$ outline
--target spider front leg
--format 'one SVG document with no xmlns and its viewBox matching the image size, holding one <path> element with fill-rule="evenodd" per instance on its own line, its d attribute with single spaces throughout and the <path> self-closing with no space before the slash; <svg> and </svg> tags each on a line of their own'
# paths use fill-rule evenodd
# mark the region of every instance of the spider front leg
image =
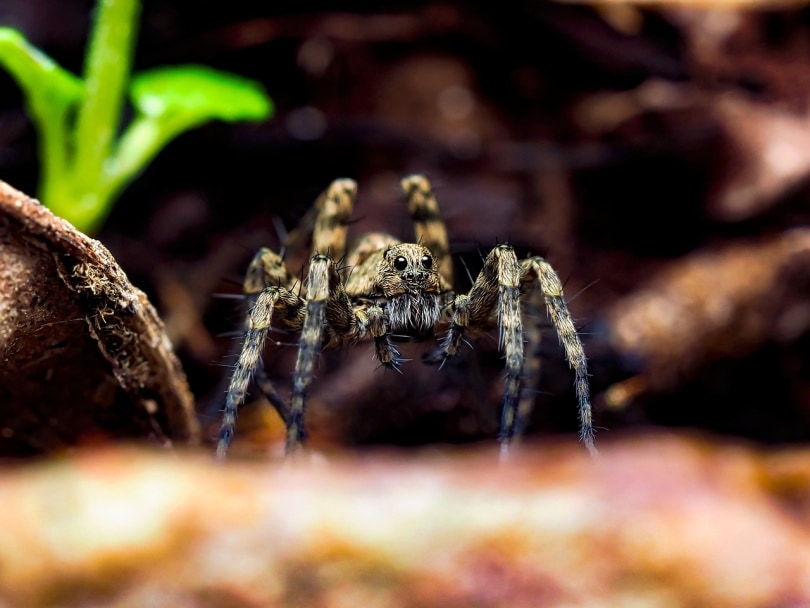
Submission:
<svg viewBox="0 0 810 608">
<path fill-rule="evenodd" d="M 243 291 L 252 308 L 259 293 L 267 287 L 285 287 L 288 291 L 293 291 L 294 281 L 281 256 L 268 248 L 261 248 L 254 256 L 247 269 L 243 283 Z M 253 368 L 253 382 L 276 410 L 286 425 L 289 417 L 289 407 L 286 401 L 279 393 L 267 376 L 261 356 Z M 292 327 L 300 327 L 301 321 L 296 320 Z M 250 328 L 250 320 L 249 315 L 245 326 Z"/>
<path fill-rule="evenodd" d="M 306 390 L 312 379 L 321 347 L 327 302 L 329 294 L 329 273 L 332 262 L 328 256 L 317 253 L 312 259 L 308 279 L 305 313 L 293 378 L 293 389 L 290 407 L 290 416 L 287 422 L 286 453 L 291 455 L 303 441 L 305 437 L 304 415 Z"/>
<path fill-rule="evenodd" d="M 424 359 L 429 363 L 442 363 L 457 353 L 464 338 L 465 331 L 469 328 L 484 328 L 488 326 L 492 317 L 496 317 L 500 337 L 499 344 L 505 356 L 506 377 L 499 438 L 502 454 L 506 454 L 514 435 L 515 423 L 524 358 L 523 353 L 523 333 L 520 306 L 520 288 L 521 268 L 511 246 L 503 244 L 494 248 L 487 257 L 484 264 L 469 293 L 457 296 L 452 304 L 452 318 L 450 327 L 440 347 Z"/>
<path fill-rule="evenodd" d="M 264 288 L 259 294 L 249 314 L 246 334 L 242 349 L 232 375 L 223 412 L 216 452 L 217 459 L 225 460 L 234 435 L 238 408 L 244 401 L 251 377 L 261 365 L 261 358 L 266 338 L 274 316 L 279 317 L 288 328 L 297 329 L 304 325 L 305 302 L 301 298 L 283 286 L 270 286 Z"/>
<path fill-rule="evenodd" d="M 345 339 L 357 336 L 360 326 L 335 265 L 329 256 L 318 253 L 312 257 L 307 283 L 307 290 L 305 310 L 293 380 L 293 388 L 287 424 L 286 453 L 290 455 L 302 444 L 306 436 L 305 421 L 306 390 L 312 380 L 317 362 L 322 346 L 337 345 Z"/>
<path fill-rule="evenodd" d="M 568 361 L 575 374 L 575 390 L 578 402 L 580 425 L 580 439 L 592 455 L 597 453 L 594 441 L 594 433 L 588 376 L 587 360 L 580 340 L 563 297 L 563 288 L 560 279 L 550 264 L 540 257 L 532 257 L 521 262 L 521 291 L 526 292 L 538 284 L 545 300 L 547 312 L 556 330 Z"/>
</svg>

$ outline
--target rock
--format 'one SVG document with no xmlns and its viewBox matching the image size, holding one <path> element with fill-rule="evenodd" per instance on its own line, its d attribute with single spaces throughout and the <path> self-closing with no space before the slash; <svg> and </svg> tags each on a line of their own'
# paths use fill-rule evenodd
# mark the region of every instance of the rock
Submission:
<svg viewBox="0 0 810 608">
<path fill-rule="evenodd" d="M 91 443 L 113 438 L 151 438 L 160 442 L 196 442 L 198 431 L 192 397 L 183 372 L 164 332 L 163 325 L 144 293 L 132 286 L 108 250 L 100 243 L 85 236 L 32 199 L 0 181 L 0 454 L 17 456 L 52 451 L 83 443 Z"/>
</svg>

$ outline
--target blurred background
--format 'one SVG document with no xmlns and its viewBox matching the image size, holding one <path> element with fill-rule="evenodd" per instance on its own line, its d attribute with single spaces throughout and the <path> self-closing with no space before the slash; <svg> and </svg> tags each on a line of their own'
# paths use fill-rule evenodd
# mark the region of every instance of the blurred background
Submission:
<svg viewBox="0 0 810 608">
<path fill-rule="evenodd" d="M 492 245 L 508 240 L 522 255 L 545 255 L 566 283 L 566 297 L 589 354 L 598 442 L 629 430 L 682 426 L 769 444 L 810 440 L 810 13 L 801 3 L 762 4 L 743 11 L 726 2 L 704 2 L 701 9 L 618 2 L 579 3 L 513 2 L 493 8 L 451 2 L 358 4 L 313 3 L 258 9 L 256 2 L 145 1 L 134 69 L 198 62 L 255 79 L 264 85 L 276 105 L 275 117 L 263 124 L 209 124 L 174 141 L 124 194 L 98 236 L 157 306 L 186 369 L 208 440 L 214 437 L 229 374 L 243 317 L 239 302 L 216 294 L 236 294 L 248 261 L 259 246 L 278 247 L 283 229 L 291 230 L 331 179 L 349 176 L 360 183 L 351 236 L 378 229 L 408 240 L 412 231 L 398 186 L 400 177 L 417 171 L 431 177 L 447 224 L 456 266 L 456 289 L 466 291 Z M 403 345 L 403 355 L 413 359 L 399 376 L 378 368 L 368 344 L 323 354 L 307 413 L 313 446 L 419 445 L 495 440 L 504 378 L 496 337 L 483 337 L 438 372 L 418 360 L 432 344 Z M 80 74 L 93 3 L 89 0 L 0 0 L 0 23 L 16 27 L 61 65 Z M 36 135 L 12 78 L 0 72 L 0 178 L 33 195 L 38 179 Z M 542 377 L 529 437 L 575 436 L 578 428 L 571 375 L 550 325 L 541 349 Z M 260 399 L 244 408 L 236 449 L 260 451 L 280 438 L 280 422 Z M 278 336 L 264 358 L 270 375 L 286 393 L 295 352 L 291 336 Z"/>
</svg>

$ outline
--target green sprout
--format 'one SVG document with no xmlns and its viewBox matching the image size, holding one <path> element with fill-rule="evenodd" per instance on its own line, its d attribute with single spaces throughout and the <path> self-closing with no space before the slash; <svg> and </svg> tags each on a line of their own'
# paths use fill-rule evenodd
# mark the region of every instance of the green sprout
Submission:
<svg viewBox="0 0 810 608">
<path fill-rule="evenodd" d="M 38 130 L 41 173 L 38 196 L 58 215 L 64 217 L 84 232 L 93 233 L 108 215 L 117 196 L 148 164 L 163 147 L 183 132 L 215 119 L 229 122 L 266 119 L 272 114 L 273 106 L 261 85 L 253 81 L 203 66 L 191 65 L 158 68 L 129 76 L 140 6 L 140 0 L 99 0 L 94 27 L 86 57 L 83 80 L 74 76 L 27 42 L 24 36 L 14 28 L 0 27 L 0 63 L 16 80 L 24 94 L 28 113 Z M 118 137 L 126 87 L 135 115 Z"/>
</svg>

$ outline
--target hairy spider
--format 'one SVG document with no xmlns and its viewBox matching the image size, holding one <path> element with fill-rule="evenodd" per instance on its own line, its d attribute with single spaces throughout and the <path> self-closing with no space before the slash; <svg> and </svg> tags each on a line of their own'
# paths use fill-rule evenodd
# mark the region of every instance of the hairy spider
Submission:
<svg viewBox="0 0 810 608">
<path fill-rule="evenodd" d="M 586 357 L 563 298 L 563 287 L 554 269 L 540 256 L 519 261 L 511 245 L 499 244 L 485 258 L 483 268 L 468 293 L 456 294 L 451 290 L 452 266 L 446 230 L 432 189 L 426 177 L 415 175 L 401 181 L 415 229 L 415 243 L 403 243 L 388 234 L 378 233 L 365 234 L 347 253 L 346 234 L 356 192 L 356 182 L 346 179 L 335 180 L 316 202 L 300 227 L 288 235 L 288 244 L 312 232 L 312 254 L 305 286 L 298 286 L 278 253 L 262 248 L 250 263 L 244 283 L 244 293 L 255 300 L 248 314 L 246 336 L 228 388 L 217 447 L 217 458 L 225 458 L 234 434 L 237 410 L 244 400 L 251 378 L 280 414 L 286 425 L 286 452 L 291 454 L 305 439 L 305 395 L 322 348 L 372 339 L 380 364 L 397 370 L 403 361 L 391 337 L 425 338 L 437 330 L 446 332 L 437 349 L 424 357 L 426 363 L 440 365 L 457 353 L 466 335 L 498 327 L 506 373 L 499 439 L 503 455 L 525 425 L 533 403 L 533 390 L 539 378 L 539 360 L 532 355 L 524 367 L 524 341 L 530 354 L 537 354 L 541 333 L 536 321 L 523 326 L 523 318 L 538 319 L 543 302 L 575 374 L 575 389 L 579 405 L 580 437 L 589 451 L 595 453 Z M 300 332 L 290 402 L 285 401 L 266 377 L 261 355 L 270 327 Z"/>
</svg>

